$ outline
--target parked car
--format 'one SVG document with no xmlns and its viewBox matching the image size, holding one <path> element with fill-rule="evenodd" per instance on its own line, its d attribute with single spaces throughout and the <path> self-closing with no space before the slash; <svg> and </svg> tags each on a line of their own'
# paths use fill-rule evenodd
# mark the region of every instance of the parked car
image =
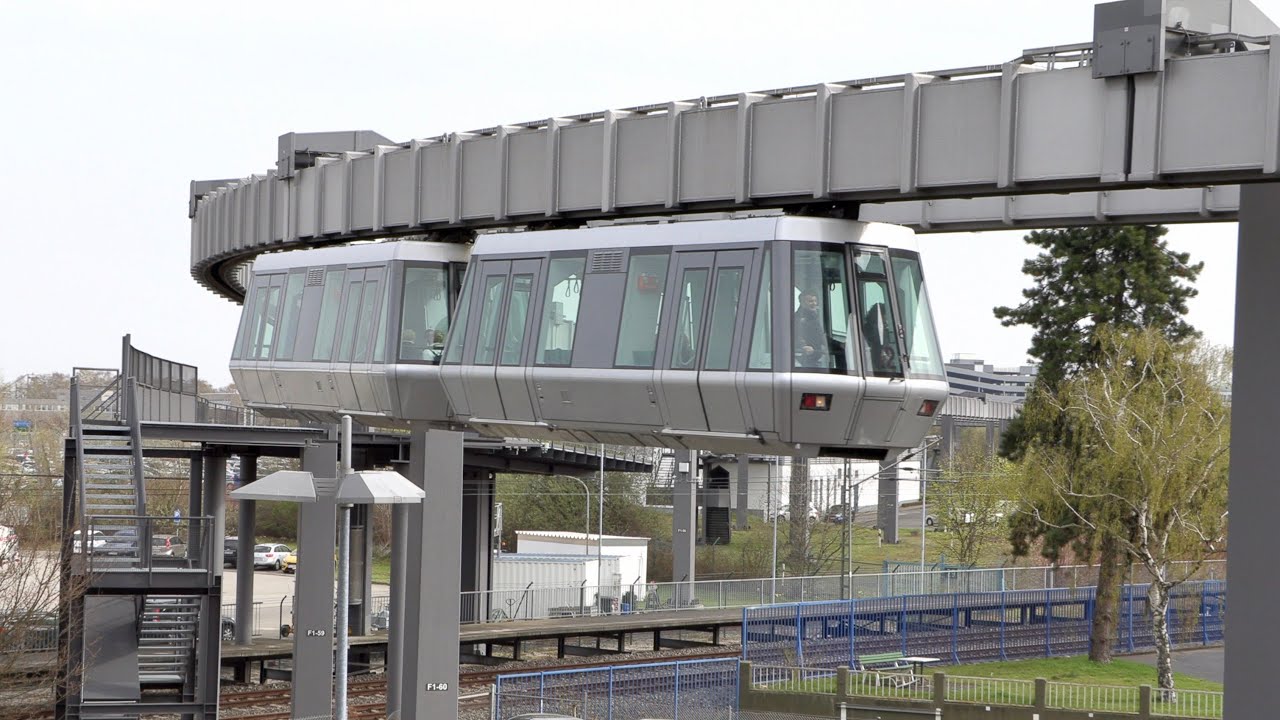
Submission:
<svg viewBox="0 0 1280 720">
<path fill-rule="evenodd" d="M 18 538 L 13 528 L 6 526 L 0 525 L 0 561 L 13 559 L 17 553 L 18 545 Z"/>
<path fill-rule="evenodd" d="M 777 512 L 777 518 L 780 520 L 790 520 L 791 516 L 790 505 L 785 505 Z M 807 514 L 807 518 L 809 522 L 816 522 L 819 518 L 819 514 L 815 506 L 810 505 Z"/>
<path fill-rule="evenodd" d="M 826 522 L 833 523 L 842 523 L 845 521 L 847 510 L 846 506 L 842 504 L 831 505 L 824 518 Z"/>
<path fill-rule="evenodd" d="M 228 537 L 224 539 L 224 567 L 236 568 L 238 560 L 238 551 L 239 545 L 237 537 Z"/>
<path fill-rule="evenodd" d="M 265 567 L 281 571 L 285 558 L 294 551 L 287 546 L 282 544 L 260 544 L 254 546 L 254 568 Z"/>
<path fill-rule="evenodd" d="M 227 642 L 234 641 L 235 638 L 236 628 L 234 619 L 226 616 L 222 616 L 221 621 L 220 637 L 222 641 Z"/>
<path fill-rule="evenodd" d="M 298 559 L 297 551 L 292 551 L 284 558 L 282 569 L 284 573 L 295 573 Z"/>
<path fill-rule="evenodd" d="M 88 548 L 91 552 L 96 550 L 106 544 L 106 536 L 103 532 L 95 530 L 89 537 L 88 544 Z M 82 537 L 82 531 L 78 530 L 73 533 L 73 552 L 78 553 L 84 552 L 81 541 Z"/>
<path fill-rule="evenodd" d="M 185 558 L 187 549 L 186 543 L 180 536 L 164 534 L 166 535 L 152 535 L 151 552 L 153 557 L 164 557 Z"/>
</svg>

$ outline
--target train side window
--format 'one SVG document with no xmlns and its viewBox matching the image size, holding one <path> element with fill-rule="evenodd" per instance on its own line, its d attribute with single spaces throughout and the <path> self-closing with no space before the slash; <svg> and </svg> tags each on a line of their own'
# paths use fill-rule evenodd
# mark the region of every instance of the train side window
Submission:
<svg viewBox="0 0 1280 720">
<path fill-rule="evenodd" d="M 463 345 L 467 328 L 471 298 L 471 289 L 474 283 L 473 278 L 474 273 L 469 273 L 465 275 L 463 288 L 457 304 L 457 316 L 450 329 L 447 340 L 444 362 L 449 363 L 457 363 L 461 361 Z"/>
<path fill-rule="evenodd" d="M 798 370 L 842 373 L 846 371 L 845 346 L 848 339 L 848 286 L 843 252 L 830 246 L 814 247 L 793 247 L 794 312 L 792 332 L 794 368 Z"/>
<path fill-rule="evenodd" d="M 743 271 L 742 267 L 725 267 L 717 269 L 711 310 L 707 349 L 704 364 L 704 370 L 728 370 L 731 356 L 735 329 L 738 318 L 738 309 Z"/>
<path fill-rule="evenodd" d="M 406 267 L 402 309 L 399 359 L 406 361 L 426 361 L 433 364 L 439 363 L 449 326 L 449 292 L 446 269 L 442 266 Z"/>
<path fill-rule="evenodd" d="M 386 285 L 386 289 L 383 294 L 372 356 L 373 363 L 383 363 L 385 356 L 386 332 L 388 319 L 390 300 L 390 290 L 393 285 L 389 277 Z"/>
<path fill-rule="evenodd" d="M 261 276 L 256 279 L 243 305 L 242 316 L 240 325 L 232 356 L 233 359 L 252 359 L 248 353 L 252 342 L 251 338 L 252 334 L 250 329 L 255 327 L 258 304 L 267 284 L 267 278 Z"/>
<path fill-rule="evenodd" d="M 672 350 L 671 369 L 695 369 L 709 271 L 704 268 L 685 270 L 681 281 L 680 300 L 676 316 L 676 329 L 675 342 Z"/>
<path fill-rule="evenodd" d="M 654 366 L 655 349 L 665 288 L 665 282 L 670 254 L 664 250 L 661 254 L 638 254 L 634 251 L 630 258 L 624 294 L 623 307 L 615 356 L 615 367 L 650 368 Z"/>
<path fill-rule="evenodd" d="M 759 291 L 749 352 L 748 369 L 755 370 L 772 370 L 772 343 L 771 320 L 772 315 L 771 290 L 771 251 L 766 248 L 763 258 Z"/>
<path fill-rule="evenodd" d="M 266 293 L 265 305 L 262 309 L 262 313 L 258 320 L 256 336 L 255 357 L 260 360 L 269 359 L 277 328 L 279 304 L 281 289 L 280 278 L 276 275 Z"/>
<path fill-rule="evenodd" d="M 503 366 L 519 365 L 526 331 L 529 302 L 534 276 L 530 274 L 516 274 L 512 280 L 512 287 L 503 334 L 503 341 L 500 361 Z"/>
<path fill-rule="evenodd" d="M 382 303 L 383 296 L 380 270 L 372 269 L 367 272 L 359 314 L 354 348 L 352 358 L 353 362 L 361 363 L 368 362 L 370 354 L 370 342 L 375 326 L 376 313 Z"/>
<path fill-rule="evenodd" d="M 482 365 L 492 364 L 496 353 L 497 331 L 506 281 L 506 275 L 494 275 L 485 277 L 480 320 L 477 338 L 477 345 L 473 364 Z"/>
<path fill-rule="evenodd" d="M 886 263 L 883 253 L 871 250 L 857 249 L 853 252 L 863 335 L 862 352 L 864 365 L 876 377 L 898 377 L 902 375 L 901 354 L 898 342 L 898 332 L 893 317 Z"/>
<path fill-rule="evenodd" d="M 552 258 L 549 264 L 549 275 L 540 326 L 539 345 L 536 360 L 537 365 L 554 365 L 567 366 L 571 362 L 586 260 L 585 256 Z"/>
<path fill-rule="evenodd" d="M 918 254 L 906 251 L 890 251 L 890 257 L 900 316 L 902 320 L 907 354 L 909 358 L 909 367 L 913 375 L 944 377 L 944 371 L 931 314 L 925 283 Z"/>
<path fill-rule="evenodd" d="M 364 270 L 349 270 L 347 276 L 347 281 L 343 299 L 344 306 L 338 343 L 337 362 L 347 362 L 351 360 L 353 343 L 356 333 L 356 325 L 358 317 L 358 312 L 364 281 Z"/>
<path fill-rule="evenodd" d="M 324 281 L 320 312 L 312 355 L 312 359 L 317 361 L 328 360 L 332 357 L 333 344 L 342 294 L 344 269 L 335 269 L 326 272 Z"/>
<path fill-rule="evenodd" d="M 294 272 L 289 275 L 286 283 L 282 311 L 280 342 L 276 356 L 278 360 L 289 360 L 293 359 L 294 347 L 302 307 L 304 272 Z"/>
</svg>

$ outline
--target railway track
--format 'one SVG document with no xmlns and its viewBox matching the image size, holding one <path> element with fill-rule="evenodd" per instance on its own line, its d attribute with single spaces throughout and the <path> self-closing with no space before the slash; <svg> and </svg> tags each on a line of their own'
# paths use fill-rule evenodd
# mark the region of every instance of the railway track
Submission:
<svg viewBox="0 0 1280 720">
<path fill-rule="evenodd" d="M 483 706 L 489 703 L 489 693 L 479 691 L 494 683 L 499 675 L 517 673 L 531 673 L 553 670 L 577 670 L 613 666 L 641 665 L 662 661 L 646 657 L 646 659 L 613 659 L 601 661 L 524 667 L 519 669 L 504 670 L 500 669 L 463 672 L 459 674 L 460 706 L 465 708 Z M 259 706 L 275 706 L 290 703 L 291 688 L 274 688 L 276 689 L 224 693 L 220 702 L 221 709 L 247 709 Z M 349 705 L 349 719 L 362 720 L 385 717 L 385 700 Z M 386 680 L 370 680 L 348 685 L 348 698 L 353 699 L 384 694 L 386 690 Z M 273 709 L 254 714 L 238 715 L 234 720 L 288 720 L 290 711 Z M 681 659 L 717 659 L 739 657 L 739 651 L 726 650 L 681 656 Z"/>
</svg>

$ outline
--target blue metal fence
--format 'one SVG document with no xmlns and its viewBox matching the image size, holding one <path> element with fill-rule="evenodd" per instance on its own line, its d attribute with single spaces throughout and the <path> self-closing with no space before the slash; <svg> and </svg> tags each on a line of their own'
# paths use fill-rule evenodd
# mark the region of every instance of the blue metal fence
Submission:
<svg viewBox="0 0 1280 720">
<path fill-rule="evenodd" d="M 584 718 L 604 720 L 641 720 L 645 718 L 671 718 L 675 720 L 735 720 L 738 706 L 738 659 L 718 659 L 672 662 L 506 675 L 498 676 L 495 691 L 495 719 L 508 720 L 524 713 L 553 712 Z"/>
<path fill-rule="evenodd" d="M 1095 587 L 993 592 L 969 592 L 946 595 L 906 595 L 893 597 L 771 605 L 746 608 L 743 618 L 743 658 L 752 662 L 807 667 L 834 667 L 853 664 L 859 655 L 899 652 L 907 656 L 931 656 L 954 663 L 1087 654 L 1095 601 Z M 1226 613 L 1226 581 L 1185 582 L 1173 590 L 1167 614 L 1171 640 L 1176 645 L 1208 644 L 1222 640 Z M 1117 651 L 1130 652 L 1153 647 L 1148 609 L 1146 584 L 1125 586 L 1120 601 L 1120 619 L 1114 641 Z"/>
</svg>

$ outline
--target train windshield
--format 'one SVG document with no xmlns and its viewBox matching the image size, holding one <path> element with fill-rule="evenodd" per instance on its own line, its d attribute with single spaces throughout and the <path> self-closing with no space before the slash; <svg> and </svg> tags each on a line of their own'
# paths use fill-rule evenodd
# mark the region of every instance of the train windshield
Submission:
<svg viewBox="0 0 1280 720">
<path fill-rule="evenodd" d="M 447 268 L 443 263 L 417 267 L 411 266 L 405 268 L 399 356 L 400 361 L 439 364 L 449 326 L 449 309 L 450 299 Z"/>
<path fill-rule="evenodd" d="M 848 338 L 848 286 L 843 247 L 838 245 L 811 245 L 798 243 L 793 246 L 793 324 L 792 328 L 794 368 L 798 371 L 815 372 L 844 373 L 848 371 L 845 349 Z"/>
<path fill-rule="evenodd" d="M 941 356 L 933 323 L 920 261 L 917 253 L 895 250 L 890 253 L 893 274 L 909 365 L 909 371 L 912 376 L 944 377 Z"/>
</svg>

